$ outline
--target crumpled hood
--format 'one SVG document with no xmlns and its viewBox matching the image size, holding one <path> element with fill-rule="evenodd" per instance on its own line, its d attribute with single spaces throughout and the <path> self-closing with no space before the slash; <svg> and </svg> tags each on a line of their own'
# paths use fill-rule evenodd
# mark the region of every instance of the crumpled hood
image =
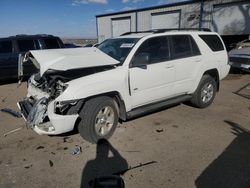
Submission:
<svg viewBox="0 0 250 188">
<path fill-rule="evenodd" d="M 47 70 L 53 70 L 64 71 L 72 69 L 84 68 L 97 67 L 99 66 L 114 65 L 121 63 L 104 53 L 98 49 L 93 47 L 90 48 L 83 48 L 61 49 L 39 50 L 32 50 L 28 52 L 25 56 L 25 60 L 30 59 L 37 68 L 40 69 L 40 73 L 41 77 Z"/>
</svg>

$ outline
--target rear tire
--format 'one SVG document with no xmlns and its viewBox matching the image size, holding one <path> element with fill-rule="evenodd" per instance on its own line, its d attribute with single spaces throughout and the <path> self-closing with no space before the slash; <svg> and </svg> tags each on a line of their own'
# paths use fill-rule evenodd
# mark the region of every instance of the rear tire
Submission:
<svg viewBox="0 0 250 188">
<path fill-rule="evenodd" d="M 100 97 L 94 98 L 87 101 L 86 102 L 83 107 L 80 113 L 80 117 L 81 119 L 78 125 L 78 129 L 80 134 L 83 138 L 84 139 L 92 143 L 96 143 L 101 139 L 106 139 L 110 138 L 113 134 L 117 126 L 118 122 L 118 110 L 116 102 L 111 98 L 106 96 L 102 96 Z"/>
<path fill-rule="evenodd" d="M 217 89 L 217 85 L 215 79 L 209 75 L 203 75 L 199 84 L 190 102 L 191 102 L 191 105 L 198 108 L 205 108 L 209 106 L 213 101 L 215 97 Z"/>
</svg>

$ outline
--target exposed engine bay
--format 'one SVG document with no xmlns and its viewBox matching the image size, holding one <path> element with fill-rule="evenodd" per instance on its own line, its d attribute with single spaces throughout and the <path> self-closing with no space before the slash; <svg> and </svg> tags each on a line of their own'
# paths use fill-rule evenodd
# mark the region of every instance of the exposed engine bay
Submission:
<svg viewBox="0 0 250 188">
<path fill-rule="evenodd" d="M 66 82 L 89 75 L 100 72 L 112 69 L 115 66 L 104 66 L 100 67 L 96 67 L 88 68 L 77 69 L 65 71 L 52 71 L 54 70 L 49 71 L 41 77 L 39 73 L 33 75 L 28 81 L 28 88 L 31 84 L 32 85 L 44 92 L 48 94 L 50 99 L 54 99 L 60 95 L 67 87 L 67 86 Z"/>
</svg>

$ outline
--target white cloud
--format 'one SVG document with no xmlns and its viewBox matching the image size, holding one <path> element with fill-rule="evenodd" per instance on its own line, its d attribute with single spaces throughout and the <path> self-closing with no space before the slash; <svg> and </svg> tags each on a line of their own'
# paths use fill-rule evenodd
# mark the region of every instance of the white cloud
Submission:
<svg viewBox="0 0 250 188">
<path fill-rule="evenodd" d="M 73 0 L 73 1 L 72 5 L 75 6 L 79 5 L 80 4 L 88 4 L 92 3 L 99 4 L 108 4 L 108 0 Z"/>
<path fill-rule="evenodd" d="M 135 4 L 136 3 L 143 2 L 145 0 L 122 0 L 122 3 L 130 3 L 130 2 Z"/>
<path fill-rule="evenodd" d="M 122 3 L 129 3 L 131 1 L 129 0 L 122 0 Z"/>
<path fill-rule="evenodd" d="M 127 6 L 121 9 L 122 11 L 126 11 L 136 9 L 136 7 L 131 7 Z"/>
</svg>

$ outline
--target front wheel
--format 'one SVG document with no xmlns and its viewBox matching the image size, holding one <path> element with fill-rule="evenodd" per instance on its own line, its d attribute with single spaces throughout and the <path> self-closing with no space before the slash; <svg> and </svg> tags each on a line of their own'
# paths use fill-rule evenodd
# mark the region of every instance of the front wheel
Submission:
<svg viewBox="0 0 250 188">
<path fill-rule="evenodd" d="M 116 102 L 111 98 L 106 96 L 103 96 L 95 98 L 89 100 L 84 104 L 83 108 L 80 113 L 80 117 L 81 119 L 79 123 L 78 128 L 79 131 L 81 136 L 86 140 L 92 143 L 96 143 L 101 139 L 107 139 L 111 137 L 115 130 L 118 123 L 118 110 Z"/>
<path fill-rule="evenodd" d="M 204 108 L 209 106 L 213 101 L 215 97 L 217 89 L 217 85 L 214 78 L 209 75 L 204 75 L 201 80 L 191 100 L 191 104 L 196 107 L 199 108 Z"/>
</svg>

